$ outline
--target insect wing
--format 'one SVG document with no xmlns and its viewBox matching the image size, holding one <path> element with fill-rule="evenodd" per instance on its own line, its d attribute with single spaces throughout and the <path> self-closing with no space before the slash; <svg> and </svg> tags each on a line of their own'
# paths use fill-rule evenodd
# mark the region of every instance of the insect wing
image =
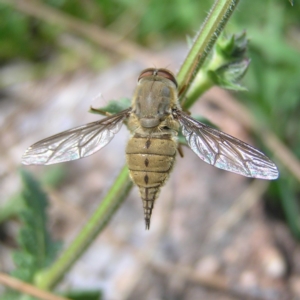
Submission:
<svg viewBox="0 0 300 300">
<path fill-rule="evenodd" d="M 94 122 L 68 130 L 40 141 L 34 144 L 26 150 L 22 158 L 22 163 L 26 165 L 37 164 L 46 165 L 69 161 L 79 159 L 90 155 L 101 149 L 111 141 L 114 136 L 120 129 L 125 118 L 129 116 L 130 108 L 115 115 L 103 119 L 99 121 Z"/>
<path fill-rule="evenodd" d="M 182 132 L 185 137 L 190 148 L 205 162 L 219 168 L 249 177 L 265 179 L 269 179 L 269 180 L 278 178 L 279 174 L 277 167 L 270 159 L 261 152 L 249 145 L 229 135 L 206 125 L 193 119 L 181 111 L 176 112 L 179 121 L 182 126 Z"/>
</svg>

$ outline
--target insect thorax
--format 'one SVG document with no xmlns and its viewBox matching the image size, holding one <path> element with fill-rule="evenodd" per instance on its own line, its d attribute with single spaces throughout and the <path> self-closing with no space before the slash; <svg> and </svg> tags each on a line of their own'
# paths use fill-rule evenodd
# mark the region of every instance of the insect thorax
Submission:
<svg viewBox="0 0 300 300">
<path fill-rule="evenodd" d="M 145 128 L 152 128 L 158 126 L 166 117 L 172 113 L 172 108 L 178 107 L 177 90 L 176 85 L 171 81 L 165 78 L 159 77 L 153 77 L 149 76 L 140 80 L 135 91 L 132 103 L 132 111 L 136 116 L 139 121 L 139 125 Z"/>
</svg>

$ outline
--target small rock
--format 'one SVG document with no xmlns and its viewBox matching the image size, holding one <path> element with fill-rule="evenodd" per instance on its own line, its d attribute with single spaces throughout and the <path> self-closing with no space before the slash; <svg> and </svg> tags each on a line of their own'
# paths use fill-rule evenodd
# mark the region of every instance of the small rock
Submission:
<svg viewBox="0 0 300 300">
<path fill-rule="evenodd" d="M 258 279 L 256 275 L 253 271 L 247 270 L 243 272 L 240 277 L 240 285 L 245 288 L 249 289 L 250 288 L 257 287 L 258 285 Z"/>
<path fill-rule="evenodd" d="M 220 268 L 220 263 L 215 256 L 207 256 L 201 259 L 200 259 L 196 265 L 196 269 L 197 273 L 205 275 L 212 274 L 216 273 Z"/>
<path fill-rule="evenodd" d="M 261 251 L 260 256 L 261 262 L 264 273 L 270 277 L 274 279 L 283 277 L 286 273 L 287 269 L 287 266 L 283 256 L 275 247 L 266 247 Z"/>
</svg>

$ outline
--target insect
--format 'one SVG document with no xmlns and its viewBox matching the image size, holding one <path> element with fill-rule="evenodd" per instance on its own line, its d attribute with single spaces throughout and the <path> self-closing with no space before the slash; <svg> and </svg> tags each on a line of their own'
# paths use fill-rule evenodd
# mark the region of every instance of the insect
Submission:
<svg viewBox="0 0 300 300">
<path fill-rule="evenodd" d="M 229 135 L 197 121 L 181 110 L 178 99 L 177 82 L 173 74 L 167 69 L 148 68 L 142 71 L 138 79 L 138 83 L 134 93 L 131 107 L 101 120 L 71 129 L 37 142 L 27 149 L 22 158 L 22 163 L 26 165 L 35 164 L 46 165 L 79 159 L 91 155 L 108 144 L 119 130 L 126 119 L 131 135 L 126 148 L 126 157 L 131 178 L 139 189 L 143 204 L 146 229 L 149 229 L 151 216 L 155 201 L 158 197 L 161 186 L 166 182 L 173 167 L 178 146 L 177 137 L 180 128 L 189 146 L 203 161 L 216 167 L 248 177 L 266 179 L 276 179 L 279 175 L 277 167 L 270 159 L 257 149 Z"/>
</svg>

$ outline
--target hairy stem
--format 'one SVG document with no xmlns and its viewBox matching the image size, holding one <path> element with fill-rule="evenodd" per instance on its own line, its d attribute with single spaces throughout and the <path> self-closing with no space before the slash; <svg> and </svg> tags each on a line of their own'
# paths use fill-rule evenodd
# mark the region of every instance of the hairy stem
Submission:
<svg viewBox="0 0 300 300">
<path fill-rule="evenodd" d="M 188 109 L 193 103 L 184 104 L 184 97 L 187 91 L 198 71 L 203 64 L 206 58 L 213 46 L 218 37 L 222 31 L 226 23 L 232 14 L 237 5 L 240 0 L 216 0 L 205 21 L 199 31 L 188 54 L 177 75 L 177 78 L 179 86 L 180 102 L 183 103 L 183 109 Z"/>
</svg>

